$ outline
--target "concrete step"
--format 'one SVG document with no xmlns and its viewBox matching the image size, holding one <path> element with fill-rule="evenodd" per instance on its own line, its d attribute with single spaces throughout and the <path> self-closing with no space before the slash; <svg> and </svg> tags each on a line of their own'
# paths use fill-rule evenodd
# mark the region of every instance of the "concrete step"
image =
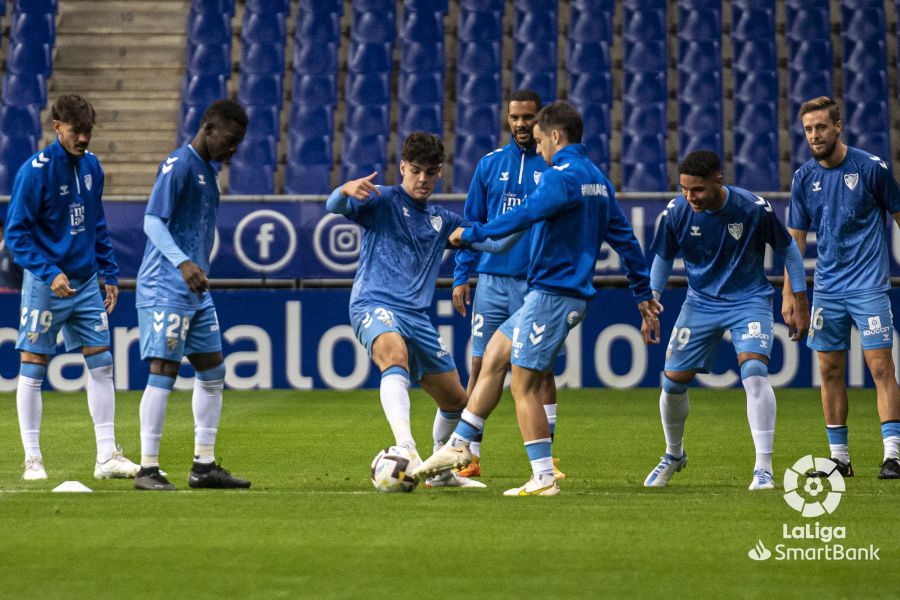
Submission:
<svg viewBox="0 0 900 600">
<path fill-rule="evenodd" d="M 58 37 L 53 69 L 115 68 L 146 69 L 159 68 L 184 68 L 186 56 L 184 37 L 179 35 L 109 35 L 103 36 L 76 34 L 67 34 Z"/>
<path fill-rule="evenodd" d="M 48 86 L 51 93 L 83 93 L 87 90 L 92 90 L 92 96 L 97 92 L 115 92 L 119 93 L 170 90 L 174 93 L 179 93 L 184 74 L 182 68 L 157 68 L 144 72 L 137 69 L 75 69 L 55 70 Z"/>
<path fill-rule="evenodd" d="M 159 161 L 143 163 L 128 163 L 102 162 L 105 174 L 105 194 L 122 193 L 131 193 L 118 191 L 122 189 L 139 190 L 134 193 L 149 193 L 155 181 Z"/>
<path fill-rule="evenodd" d="M 57 23 L 57 31 L 64 34 L 75 33 L 125 33 L 142 34 L 157 33 L 168 34 L 185 32 L 190 5 L 189 1 L 132 2 L 92 0 L 68 0 L 59 4 L 59 15 Z"/>
</svg>

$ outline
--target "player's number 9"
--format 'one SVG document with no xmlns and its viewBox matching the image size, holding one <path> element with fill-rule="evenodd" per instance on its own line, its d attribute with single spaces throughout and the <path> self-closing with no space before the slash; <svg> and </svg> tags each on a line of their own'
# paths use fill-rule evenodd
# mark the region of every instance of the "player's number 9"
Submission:
<svg viewBox="0 0 900 600">
<path fill-rule="evenodd" d="M 682 328 L 675 328 L 672 335 L 673 345 L 677 351 L 683 350 L 690 341 L 691 331 L 689 328 L 684 327 Z"/>
<path fill-rule="evenodd" d="M 30 315 L 31 322 L 30 331 L 36 331 L 39 324 L 41 328 L 40 333 L 46 333 L 49 329 L 52 323 L 52 312 L 48 310 L 42 311 L 36 309 L 29 311 L 28 307 L 22 307 L 20 322 L 23 327 L 27 324 Z"/>
</svg>

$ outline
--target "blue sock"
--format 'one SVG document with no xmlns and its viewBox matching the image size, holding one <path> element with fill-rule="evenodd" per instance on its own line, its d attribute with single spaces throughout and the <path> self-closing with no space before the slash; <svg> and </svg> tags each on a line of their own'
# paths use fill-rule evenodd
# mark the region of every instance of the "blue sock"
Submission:
<svg viewBox="0 0 900 600">
<path fill-rule="evenodd" d="M 826 426 L 826 434 L 830 445 L 848 445 L 848 426 Z"/>
<path fill-rule="evenodd" d="M 900 460 L 900 421 L 894 420 L 882 422 L 882 430 L 884 449 L 884 459 L 887 460 L 891 459 L 896 460 Z"/>
<path fill-rule="evenodd" d="M 894 421 L 886 421 L 881 424 L 882 434 L 882 438 L 896 437 L 900 437 L 900 421 L 892 420 Z"/>
<path fill-rule="evenodd" d="M 156 374 L 150 374 L 146 385 L 170 391 L 174 388 L 175 378 Z"/>
<path fill-rule="evenodd" d="M 37 381 L 43 381 L 46 374 L 47 366 L 33 363 L 22 362 L 20 366 L 20 373 L 21 375 Z"/>
<path fill-rule="evenodd" d="M 550 438 L 544 438 L 525 443 L 525 449 L 532 466 L 533 475 L 537 477 L 541 475 L 548 475 L 552 476 L 553 472 L 552 455 L 552 444 Z"/>
</svg>

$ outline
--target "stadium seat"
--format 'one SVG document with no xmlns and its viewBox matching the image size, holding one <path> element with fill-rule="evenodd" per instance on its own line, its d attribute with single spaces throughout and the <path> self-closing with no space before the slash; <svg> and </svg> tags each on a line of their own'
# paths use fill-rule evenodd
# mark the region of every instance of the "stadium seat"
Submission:
<svg viewBox="0 0 900 600">
<path fill-rule="evenodd" d="M 369 43 L 355 42 L 350 45 L 347 67 L 350 72 L 363 73 L 382 73 L 390 71 L 392 64 L 392 44 L 388 43 Z"/>
<path fill-rule="evenodd" d="M 890 140 L 888 131 L 881 131 L 862 134 L 852 136 L 849 141 L 852 145 L 872 154 L 879 157 L 891 157 L 890 146 Z"/>
<path fill-rule="evenodd" d="M 846 3 L 842 4 L 841 11 L 842 23 L 841 32 L 843 37 L 849 40 L 867 40 L 884 39 L 884 34 L 887 25 L 883 8 L 883 3 L 879 2 L 877 8 L 872 7 L 866 8 L 849 8 Z"/>
<path fill-rule="evenodd" d="M 55 13 L 43 12 L 21 12 L 17 11 L 11 16 L 9 24 L 9 40 L 31 44 L 45 44 L 54 45 L 55 37 Z"/>
<path fill-rule="evenodd" d="M 862 134 L 877 133 L 885 131 L 889 124 L 889 116 L 888 105 L 886 101 L 875 101 L 871 102 L 848 103 L 843 115 L 845 127 L 852 134 Z"/>
<path fill-rule="evenodd" d="M 541 97 L 544 102 L 550 102 L 556 99 L 556 73 L 554 68 L 552 73 L 543 72 L 545 73 L 527 71 L 523 72 L 515 71 L 514 74 L 513 87 L 516 89 L 529 89 L 535 91 Z"/>
<path fill-rule="evenodd" d="M 574 42 L 568 45 L 566 57 L 566 69 L 570 72 L 594 72 L 608 70 L 608 68 L 604 69 L 603 65 L 610 65 L 610 45 L 608 41 L 592 41 L 590 42 Z"/>
<path fill-rule="evenodd" d="M 569 74 L 570 90 L 569 97 L 575 104 L 589 104 L 612 103 L 613 85 L 611 76 L 608 71 L 591 73 L 587 72 L 580 73 L 574 72 Z M 646 98 L 648 102 L 654 101 L 651 95 Z"/>
<path fill-rule="evenodd" d="M 40 74 L 48 78 L 52 71 L 52 50 L 50 44 L 11 42 L 8 49 L 7 71 L 15 73 L 21 73 Z"/>
<path fill-rule="evenodd" d="M 232 70 L 230 44 L 217 44 L 209 45 L 201 44 L 199 45 L 188 45 L 187 65 L 186 70 L 192 74 L 205 75 L 223 75 L 229 78 Z"/>
<path fill-rule="evenodd" d="M 456 131 L 457 135 L 474 136 L 481 135 L 487 131 L 491 131 L 500 127 L 500 121 L 499 117 L 500 109 L 500 104 L 494 104 L 486 105 L 464 104 L 457 104 Z"/>
<path fill-rule="evenodd" d="M 627 132 L 622 133 L 623 147 L 621 159 L 623 164 L 650 163 L 659 163 L 664 164 L 667 160 L 665 148 L 665 134 L 661 133 L 645 135 L 631 135 Z"/>
<path fill-rule="evenodd" d="M 332 135 L 334 128 L 334 111 L 332 106 L 320 104 L 304 104 L 295 102 L 291 104 L 288 125 L 289 134 L 288 138 L 299 135 L 311 136 Z"/>
<path fill-rule="evenodd" d="M 438 135 L 443 134 L 442 104 L 438 103 L 434 104 L 424 104 L 400 105 L 398 130 L 405 134 L 418 130 L 425 131 Z M 405 135 L 401 135 L 400 138 L 405 138 Z"/>
<path fill-rule="evenodd" d="M 764 129 L 760 128 L 748 131 L 735 131 L 734 138 L 734 160 L 761 165 L 773 166 L 777 172 L 778 148 L 776 129 L 769 127 Z"/>
<path fill-rule="evenodd" d="M 667 66 L 667 50 L 665 41 L 647 40 L 649 41 L 634 41 L 633 43 L 625 45 L 623 66 L 626 71 L 635 72 L 660 72 L 665 70 Z"/>
<path fill-rule="evenodd" d="M 702 74 L 715 71 L 720 72 L 722 68 L 721 53 L 721 46 L 718 40 L 712 41 L 687 41 L 678 43 L 678 69 L 689 73 Z"/>
<path fill-rule="evenodd" d="M 774 39 L 770 40 L 758 40 L 739 42 L 734 42 L 735 58 L 732 64 L 734 70 L 743 72 L 774 71 L 777 67 L 777 62 L 775 44 Z"/>
<path fill-rule="evenodd" d="M 793 101 L 799 103 L 809 99 L 824 95 L 831 96 L 833 93 L 831 70 L 825 71 L 817 71 L 801 72 L 789 71 L 789 78 L 791 82 L 789 88 L 788 97 Z"/>
<path fill-rule="evenodd" d="M 572 2 L 571 7 L 568 39 L 573 42 L 587 43 L 602 40 L 611 41 L 612 35 L 613 0 L 594 0 L 589 2 Z"/>
<path fill-rule="evenodd" d="M 282 75 L 285 69 L 285 53 L 283 44 L 273 43 L 251 43 L 242 44 L 240 69 L 242 73 L 267 74 L 277 74 Z"/>
<path fill-rule="evenodd" d="M 277 139 L 280 134 L 280 111 L 278 106 L 268 105 L 247 105 L 245 108 L 249 120 L 246 132 L 246 137 L 254 137 L 271 136 Z"/>
<path fill-rule="evenodd" d="M 337 101 L 337 89 L 336 76 L 332 74 L 310 74 L 296 73 L 292 85 L 292 96 L 293 102 L 315 105 L 334 105 Z"/>
<path fill-rule="evenodd" d="M 398 87 L 398 97 L 401 104 L 433 104 L 443 102 L 444 96 L 443 74 L 431 72 L 423 73 L 400 72 Z"/>
<path fill-rule="evenodd" d="M 384 185 L 384 174 L 386 167 L 386 163 L 357 163 L 345 161 L 341 163 L 340 181 L 346 181 L 367 176 L 376 171 L 378 173 L 372 182 L 378 185 Z"/>
<path fill-rule="evenodd" d="M 293 69 L 297 72 L 307 74 L 315 74 L 332 75 L 338 71 L 338 43 L 295 43 L 293 54 Z"/>
<path fill-rule="evenodd" d="M 680 114 L 678 131 L 694 136 L 699 136 L 713 134 L 721 134 L 723 129 L 722 103 L 698 105 L 688 102 L 679 102 Z"/>
<path fill-rule="evenodd" d="M 592 136 L 601 136 L 605 139 L 608 138 L 610 131 L 610 104 L 602 103 L 600 104 L 580 105 L 576 106 L 582 115 L 584 124 L 584 134 L 585 138 Z M 608 140 L 603 143 L 608 146 Z"/>
<path fill-rule="evenodd" d="M 387 105 L 390 101 L 390 73 L 357 73 L 351 72 L 347 74 L 345 95 L 347 102 L 359 104 L 382 104 Z"/>
<path fill-rule="evenodd" d="M 236 195 L 253 194 L 267 195 L 274 194 L 274 167 L 247 164 L 234 157 L 231 162 L 228 172 L 228 182 L 227 193 Z"/>
<path fill-rule="evenodd" d="M 280 105 L 283 94 L 283 86 L 281 75 L 260 75 L 249 73 L 242 73 L 240 77 L 239 86 L 239 100 L 245 104 L 261 104 Z"/>
<path fill-rule="evenodd" d="M 679 160 L 690 153 L 699 150 L 711 150 L 721 157 L 723 154 L 723 135 L 720 133 L 712 133 L 701 135 L 692 135 L 682 131 L 680 134 L 680 151 Z"/>
<path fill-rule="evenodd" d="M 799 2 L 787 2 L 787 32 L 788 37 L 795 40 L 818 39 L 823 39 L 830 35 L 831 27 L 829 15 L 829 0 L 801 0 Z"/>
<path fill-rule="evenodd" d="M 763 41 L 774 40 L 775 34 L 774 25 L 774 2 L 770 0 L 759 2 L 748 1 L 739 3 L 735 2 L 732 8 L 732 37 L 737 40 L 748 41 L 754 40 Z M 766 7 L 749 8 L 756 5 L 761 5 Z M 739 4 L 743 4 L 742 8 Z"/>
<path fill-rule="evenodd" d="M 734 97 L 735 101 L 754 102 L 774 101 L 778 96 L 778 83 L 777 72 L 773 71 L 762 71 L 743 74 L 735 77 L 735 86 Z"/>
<path fill-rule="evenodd" d="M 608 174 L 610 161 L 609 142 L 608 136 L 603 135 L 590 136 L 586 135 L 583 139 L 583 143 L 586 147 L 589 157 L 604 173 Z"/>
<path fill-rule="evenodd" d="M 519 51 L 515 57 L 513 63 L 514 70 L 524 74 L 531 72 L 547 73 L 551 72 L 555 75 L 557 64 L 556 44 L 549 44 L 545 42 L 522 43 Z"/>
<path fill-rule="evenodd" d="M 502 40 L 502 11 L 477 10 L 473 11 L 461 10 L 458 31 L 459 40 L 467 42 L 478 42 L 482 43 Z"/>
<path fill-rule="evenodd" d="M 679 74 L 678 87 L 678 98 L 680 102 L 697 103 L 702 104 L 719 103 L 722 99 L 721 73 L 717 71 L 703 72 L 693 72 L 687 73 L 682 70 Z"/>
<path fill-rule="evenodd" d="M 663 102 L 667 100 L 668 95 L 665 72 L 646 72 L 636 73 L 625 71 L 624 77 L 623 102 L 637 103 L 644 102 Z M 611 84 L 610 86 L 610 100 L 611 98 Z"/>
<path fill-rule="evenodd" d="M 404 14 L 403 20 L 400 29 L 400 38 L 407 41 L 417 42 L 432 43 L 436 41 L 442 41 L 444 36 L 443 14 L 435 11 L 407 10 Z"/>
<path fill-rule="evenodd" d="M 0 133 L 7 136 L 20 138 L 25 137 L 33 137 L 38 138 L 41 134 L 41 125 L 40 110 L 36 105 L 16 106 L 10 106 L 4 105 L 0 107 Z"/>
<path fill-rule="evenodd" d="M 342 156 L 342 160 L 352 163 L 361 164 L 386 164 L 387 160 L 387 135 L 354 136 L 345 133 Z"/>
<path fill-rule="evenodd" d="M 326 135 L 305 137 L 296 135 L 290 137 L 288 143 L 288 157 L 289 161 L 295 161 L 301 164 L 316 165 L 331 165 L 333 160 L 332 138 Z"/>
<path fill-rule="evenodd" d="M 246 0 L 245 5 L 245 10 L 257 12 L 286 13 L 290 11 L 291 0 Z"/>
<path fill-rule="evenodd" d="M 717 0 L 702 7 L 694 6 L 689 8 L 683 3 L 679 3 L 679 13 L 678 38 L 687 41 L 721 41 L 721 0 Z"/>
<path fill-rule="evenodd" d="M 348 104 L 345 109 L 346 121 L 344 127 L 345 134 L 349 136 L 361 137 L 383 134 L 389 130 L 390 120 L 390 108 L 385 105 L 352 105 Z"/>
<path fill-rule="evenodd" d="M 471 11 L 475 10 L 488 11 L 503 11 L 505 2 L 507 0 L 459 0 L 460 8 Z"/>
<path fill-rule="evenodd" d="M 195 12 L 193 8 L 189 14 L 187 38 L 190 43 L 197 44 L 225 44 L 230 42 L 231 34 L 231 15 L 220 13 Z"/>
<path fill-rule="evenodd" d="M 625 17 L 623 23 L 623 39 L 633 42 L 644 42 L 650 40 L 663 40 L 666 36 L 666 10 L 656 10 L 648 8 L 634 9 L 630 11 L 626 8 Z"/>
<path fill-rule="evenodd" d="M 249 165 L 267 165 L 274 166 L 277 162 L 277 150 L 278 142 L 276 137 L 272 136 L 265 136 L 257 138 L 247 135 L 238 147 L 235 158 Z"/>
<path fill-rule="evenodd" d="M 213 14 L 222 14 L 233 15 L 235 11 L 235 0 L 191 0 L 191 11 L 198 13 Z"/>
<path fill-rule="evenodd" d="M 179 134 L 181 141 L 185 137 L 192 138 L 197 131 L 204 112 L 207 106 L 198 106 L 182 105 L 179 121 Z"/>
<path fill-rule="evenodd" d="M 57 12 L 58 6 L 57 0 L 15 0 L 14 5 L 13 13 L 41 13 L 54 14 Z"/>
<path fill-rule="evenodd" d="M 327 194 L 331 192 L 330 177 L 331 165 L 312 165 L 288 160 L 285 171 L 285 193 L 292 194 Z"/>
<path fill-rule="evenodd" d="M 5 134 L 0 134 L 0 162 L 16 169 L 22 165 L 30 156 L 36 152 L 40 138 L 39 136 L 12 137 Z"/>
<path fill-rule="evenodd" d="M 663 132 L 667 129 L 666 103 L 646 103 L 637 106 L 629 107 L 625 112 L 623 127 L 623 136 L 627 131 L 627 134 L 636 136 L 649 135 L 653 135 Z"/>
<path fill-rule="evenodd" d="M 401 45 L 401 50 L 400 67 L 401 71 L 414 72 L 443 72 L 445 66 L 444 51 L 444 46 L 443 42 L 433 42 L 425 43 L 404 41 Z"/>
<path fill-rule="evenodd" d="M 669 189 L 666 173 L 665 163 L 639 163 L 635 164 L 622 164 L 622 191 L 665 191 Z"/>
<path fill-rule="evenodd" d="M 470 74 L 460 73 L 459 79 L 458 96 L 457 98 L 458 102 L 469 104 L 491 104 L 501 102 L 500 74 L 497 71 L 492 73 L 476 74 Z"/>
<path fill-rule="evenodd" d="M 47 102 L 45 78 L 39 74 L 24 74 L 6 73 L 3 77 L 3 104 L 15 106 L 37 105 L 43 108 Z"/>
<path fill-rule="evenodd" d="M 335 43 L 340 40 L 340 13 L 334 12 L 305 11 L 301 10 L 298 15 L 294 37 L 296 41 L 310 44 Z"/>
<path fill-rule="evenodd" d="M 353 20 L 353 25 L 351 29 L 351 40 L 355 42 L 374 43 L 393 43 L 396 35 L 394 14 L 393 10 L 386 12 L 365 12 L 358 10 L 354 5 Z"/>
<path fill-rule="evenodd" d="M 735 173 L 735 184 L 746 189 L 756 192 L 762 192 L 780 190 L 778 172 L 774 163 L 765 165 L 740 161 L 736 160 L 734 165 Z"/>
<path fill-rule="evenodd" d="M 498 147 L 497 139 L 494 136 L 482 134 L 477 136 L 457 136 L 454 157 L 454 165 L 459 161 L 467 162 L 472 164 L 473 168 L 484 155 Z"/>
<path fill-rule="evenodd" d="M 500 43 L 490 43 L 464 42 L 460 41 L 458 47 L 458 61 L 457 66 L 460 72 L 475 73 L 495 72 L 501 70 L 501 47 Z"/>
<path fill-rule="evenodd" d="M 832 45 L 829 39 L 815 39 L 809 40 L 790 41 L 789 45 L 789 61 L 790 69 L 799 71 L 832 69 L 833 65 Z"/>
<path fill-rule="evenodd" d="M 863 102 L 887 100 L 887 74 L 883 71 L 857 72 L 845 71 L 844 90 L 844 94 L 845 102 Z"/>
<path fill-rule="evenodd" d="M 215 100 L 227 96 L 227 81 L 224 75 L 192 75 L 186 74 L 186 78 L 183 86 L 182 97 L 182 102 L 189 105 L 207 106 Z"/>
<path fill-rule="evenodd" d="M 844 43 L 843 51 L 844 61 L 844 67 L 855 72 L 882 70 L 886 69 L 886 61 L 885 44 L 883 40 L 871 39 L 873 40 L 860 40 L 856 41 L 848 40 Z"/>
<path fill-rule="evenodd" d="M 517 42 L 526 43 L 544 43 L 550 41 L 555 42 L 557 38 L 556 15 L 556 10 L 525 11 L 520 8 L 516 2 L 516 22 L 513 29 L 513 37 Z"/>
<path fill-rule="evenodd" d="M 263 11 L 253 11 L 248 8 L 245 14 L 241 34 L 241 38 L 244 43 L 277 43 L 284 44 L 286 40 L 286 12 L 276 12 L 271 9 Z"/>
<path fill-rule="evenodd" d="M 773 102 L 763 102 L 759 103 L 741 103 L 741 106 L 734 106 L 735 125 L 737 129 L 748 132 L 757 131 L 768 131 L 777 129 L 778 125 L 776 110 L 776 104 Z"/>
</svg>

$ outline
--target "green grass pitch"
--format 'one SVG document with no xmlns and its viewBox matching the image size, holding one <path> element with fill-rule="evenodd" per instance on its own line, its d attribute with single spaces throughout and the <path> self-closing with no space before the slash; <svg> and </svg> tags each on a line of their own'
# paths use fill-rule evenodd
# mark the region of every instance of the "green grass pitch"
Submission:
<svg viewBox="0 0 900 600">
<path fill-rule="evenodd" d="M 227 392 L 217 452 L 227 469 L 254 482 L 251 491 L 190 491 L 185 483 L 192 449 L 192 422 L 189 394 L 176 392 L 170 400 L 161 461 L 180 491 L 173 493 L 136 492 L 129 481 L 93 481 L 93 434 L 83 394 L 44 394 L 43 448 L 49 482 L 22 482 L 22 461 L 13 394 L 0 395 L 0 598 L 145 598 L 634 597 L 645 598 L 816 597 L 896 598 L 900 577 L 900 481 L 878 481 L 881 443 L 873 391 L 851 391 L 850 440 L 856 472 L 834 514 L 804 520 L 782 500 L 781 476 L 803 454 L 827 455 L 817 390 L 779 390 L 774 492 L 748 493 L 753 457 L 742 391 L 693 390 L 685 442 L 691 463 L 663 490 L 646 490 L 640 485 L 664 448 L 655 390 L 560 390 L 558 435 L 554 450 L 568 476 L 556 498 L 504 498 L 501 492 L 528 479 L 529 469 L 508 395 L 488 422 L 482 460 L 487 491 L 418 489 L 410 495 L 378 495 L 367 478 L 371 458 L 392 439 L 375 392 Z M 783 524 L 792 527 L 816 522 L 846 528 L 845 546 L 880 546 L 879 562 L 753 561 L 746 554 L 760 539 L 769 550 L 781 543 L 813 548 L 818 540 L 782 540 Z M 118 398 L 117 435 L 130 458 L 139 458 L 138 393 L 126 393 Z M 413 428 L 424 455 L 429 450 L 434 405 L 420 390 L 413 391 Z M 62 481 L 75 479 L 95 489 L 95 494 L 53 494 L 48 491 Z"/>
</svg>

